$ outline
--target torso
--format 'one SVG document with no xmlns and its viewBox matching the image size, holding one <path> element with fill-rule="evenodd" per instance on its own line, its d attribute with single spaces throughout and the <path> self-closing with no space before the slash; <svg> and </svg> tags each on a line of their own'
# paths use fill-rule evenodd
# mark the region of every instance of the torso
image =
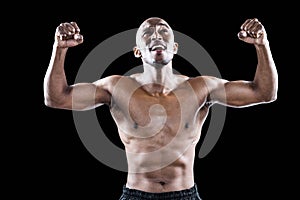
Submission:
<svg viewBox="0 0 300 200">
<path fill-rule="evenodd" d="M 180 82 L 176 88 L 166 94 L 151 94 L 140 84 L 134 78 L 124 77 L 117 82 L 112 92 L 111 113 L 118 127 L 120 137 L 125 147 L 128 161 L 128 171 L 127 187 L 150 192 L 159 192 L 179 190 L 189 188 L 194 185 L 193 170 L 195 151 L 195 147 L 201 135 L 201 129 L 208 112 L 208 108 L 205 103 L 207 95 L 206 87 L 198 80 L 196 85 L 192 79 L 186 79 Z"/>
</svg>

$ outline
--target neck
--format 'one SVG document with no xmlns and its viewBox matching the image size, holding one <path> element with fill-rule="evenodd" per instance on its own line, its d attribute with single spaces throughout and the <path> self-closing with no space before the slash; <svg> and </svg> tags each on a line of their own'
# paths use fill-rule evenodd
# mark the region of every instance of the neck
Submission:
<svg viewBox="0 0 300 200">
<path fill-rule="evenodd" d="M 140 81 L 141 81 L 143 85 L 147 86 L 148 90 L 152 92 L 163 93 L 168 93 L 174 87 L 176 80 L 174 76 L 172 66 L 172 62 L 171 62 L 166 65 L 158 67 L 154 67 L 154 66 L 148 64 L 144 64 L 144 71 L 141 77 Z"/>
</svg>

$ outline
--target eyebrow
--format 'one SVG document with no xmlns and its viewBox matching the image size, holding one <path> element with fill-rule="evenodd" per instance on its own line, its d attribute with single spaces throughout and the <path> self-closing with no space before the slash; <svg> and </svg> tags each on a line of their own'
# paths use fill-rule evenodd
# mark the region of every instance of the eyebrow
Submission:
<svg viewBox="0 0 300 200">
<path fill-rule="evenodd" d="M 161 23 L 156 24 L 155 26 L 159 25 L 164 26 L 169 29 L 170 27 L 166 24 L 161 22 Z M 153 25 L 149 25 L 149 26 L 144 27 L 144 29 L 150 28 L 151 27 L 155 27 Z"/>
<path fill-rule="evenodd" d="M 167 27 L 168 28 L 170 27 L 166 24 L 161 22 L 162 23 L 158 23 L 157 25 L 161 25 Z"/>
</svg>

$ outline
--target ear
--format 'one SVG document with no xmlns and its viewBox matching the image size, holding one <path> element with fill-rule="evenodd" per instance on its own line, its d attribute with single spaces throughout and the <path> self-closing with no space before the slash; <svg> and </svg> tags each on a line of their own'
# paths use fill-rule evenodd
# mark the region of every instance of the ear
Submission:
<svg viewBox="0 0 300 200">
<path fill-rule="evenodd" d="M 173 49 L 174 54 L 177 54 L 178 50 L 178 43 L 174 42 Z"/>
<path fill-rule="evenodd" d="M 139 49 L 135 46 L 133 49 L 134 55 L 136 58 L 137 58 L 141 57 L 141 53 Z"/>
</svg>

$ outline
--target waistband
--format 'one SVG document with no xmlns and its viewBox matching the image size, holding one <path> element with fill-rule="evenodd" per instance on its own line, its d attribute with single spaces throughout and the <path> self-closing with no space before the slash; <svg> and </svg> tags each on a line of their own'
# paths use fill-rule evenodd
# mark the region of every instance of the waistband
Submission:
<svg viewBox="0 0 300 200">
<path fill-rule="evenodd" d="M 177 191 L 166 192 L 158 193 L 154 193 L 142 191 L 140 190 L 127 188 L 124 184 L 123 189 L 123 194 L 132 197 L 147 199 L 154 199 L 158 200 L 165 199 L 173 199 L 171 200 L 181 199 L 189 197 L 199 197 L 198 191 L 196 183 L 195 182 L 194 186 L 188 189 L 181 190 Z"/>
</svg>

